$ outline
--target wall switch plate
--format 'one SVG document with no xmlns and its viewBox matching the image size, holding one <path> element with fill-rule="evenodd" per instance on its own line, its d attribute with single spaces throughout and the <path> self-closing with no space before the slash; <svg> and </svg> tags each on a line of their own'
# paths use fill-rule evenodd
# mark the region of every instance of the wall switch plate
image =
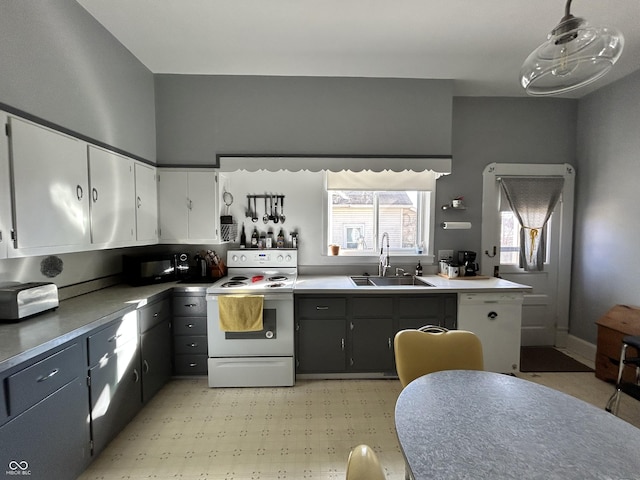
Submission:
<svg viewBox="0 0 640 480">
<path fill-rule="evenodd" d="M 453 258 L 453 250 L 438 250 L 438 261 L 443 260 L 448 260 L 449 258 Z"/>
</svg>

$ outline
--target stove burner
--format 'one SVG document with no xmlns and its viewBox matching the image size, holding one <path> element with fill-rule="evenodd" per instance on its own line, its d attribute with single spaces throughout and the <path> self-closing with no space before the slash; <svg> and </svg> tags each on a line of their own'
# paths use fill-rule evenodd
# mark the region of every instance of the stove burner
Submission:
<svg viewBox="0 0 640 480">
<path fill-rule="evenodd" d="M 282 283 L 273 283 L 265 285 L 267 286 L 265 287 L 269 288 L 275 288 L 282 287 L 286 284 Z"/>
<path fill-rule="evenodd" d="M 287 277 L 285 276 L 279 275 L 277 276 L 273 276 L 268 278 L 268 281 L 274 281 L 272 282 L 281 281 L 287 280 Z"/>
<path fill-rule="evenodd" d="M 223 288 L 228 288 L 233 287 L 242 286 L 246 285 L 246 283 L 239 281 L 229 281 L 224 283 L 220 286 Z"/>
<path fill-rule="evenodd" d="M 248 277 L 244 276 L 235 276 L 231 278 L 230 281 L 245 281 L 249 279 Z"/>
</svg>

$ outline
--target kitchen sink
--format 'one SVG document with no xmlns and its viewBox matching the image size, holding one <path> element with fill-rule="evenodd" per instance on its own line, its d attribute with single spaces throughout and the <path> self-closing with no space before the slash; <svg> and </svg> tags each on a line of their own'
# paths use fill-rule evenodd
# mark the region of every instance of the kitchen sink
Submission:
<svg viewBox="0 0 640 480">
<path fill-rule="evenodd" d="M 350 277 L 353 282 L 356 286 L 376 286 L 380 287 L 385 286 L 402 286 L 425 287 L 430 287 L 434 286 L 425 281 L 414 276 L 378 277 L 380 276 L 356 276 L 354 277 Z"/>
</svg>

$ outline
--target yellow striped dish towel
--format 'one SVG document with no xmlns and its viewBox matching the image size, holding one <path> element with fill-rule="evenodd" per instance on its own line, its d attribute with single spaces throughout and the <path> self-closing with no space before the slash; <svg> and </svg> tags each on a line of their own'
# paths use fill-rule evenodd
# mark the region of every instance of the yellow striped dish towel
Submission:
<svg viewBox="0 0 640 480">
<path fill-rule="evenodd" d="M 219 327 L 221 331 L 230 332 L 239 332 L 258 331 L 263 330 L 263 309 L 264 295 L 222 295 L 218 297 L 219 319 Z"/>
</svg>

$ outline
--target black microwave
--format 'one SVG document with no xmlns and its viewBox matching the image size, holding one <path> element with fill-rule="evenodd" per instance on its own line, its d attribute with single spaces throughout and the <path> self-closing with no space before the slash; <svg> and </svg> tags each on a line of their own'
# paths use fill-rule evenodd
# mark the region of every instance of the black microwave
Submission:
<svg viewBox="0 0 640 480">
<path fill-rule="evenodd" d="M 131 285 L 146 285 L 156 283 L 179 280 L 188 273 L 188 254 L 149 254 L 145 255 L 123 255 L 123 272 L 124 280 Z"/>
</svg>

